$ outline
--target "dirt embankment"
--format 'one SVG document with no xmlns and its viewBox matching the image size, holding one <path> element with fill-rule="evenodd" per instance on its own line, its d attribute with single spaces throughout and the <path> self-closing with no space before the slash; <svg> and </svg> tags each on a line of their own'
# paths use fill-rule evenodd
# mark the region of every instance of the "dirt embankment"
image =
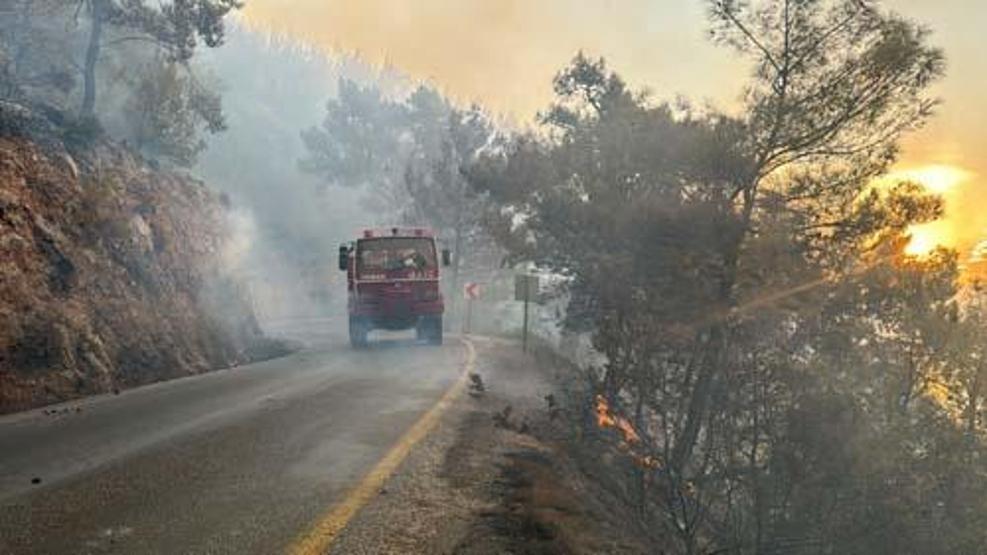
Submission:
<svg viewBox="0 0 987 555">
<path fill-rule="evenodd" d="M 572 413 L 570 403 L 562 400 L 559 386 L 577 376 L 570 363 L 539 347 L 529 356 L 520 355 L 517 344 L 489 349 L 490 364 L 486 369 L 488 383 L 481 394 L 472 396 L 473 412 L 459 427 L 457 437 L 445 460 L 445 472 L 451 477 L 471 475 L 460 463 L 462 453 L 491 454 L 495 470 L 490 480 L 479 489 L 490 504 L 476 513 L 452 552 L 461 555 L 488 555 L 507 553 L 534 555 L 603 554 L 641 555 L 662 552 L 661 543 L 644 530 L 635 514 L 601 479 L 600 472 L 613 472 L 623 462 L 613 460 L 601 467 L 600 452 L 587 453 L 594 442 L 579 435 L 578 412 Z M 495 431 L 492 446 L 484 446 L 483 423 Z"/>
<path fill-rule="evenodd" d="M 90 394 L 106 392 L 154 381 L 188 375 L 249 361 L 267 346 L 245 295 L 228 269 L 224 255 L 229 238 L 224 203 L 201 183 L 183 175 L 156 169 L 124 147 L 90 137 L 82 147 L 74 131 L 23 107 L 0 102 L 0 414 Z"/>
</svg>

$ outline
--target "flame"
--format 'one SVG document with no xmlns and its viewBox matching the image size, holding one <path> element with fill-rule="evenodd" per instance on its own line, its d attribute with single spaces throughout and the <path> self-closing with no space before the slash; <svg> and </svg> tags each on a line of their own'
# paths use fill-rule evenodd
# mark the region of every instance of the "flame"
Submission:
<svg viewBox="0 0 987 555">
<path fill-rule="evenodd" d="M 637 447 L 642 444 L 642 439 L 629 420 L 614 412 L 604 396 L 598 394 L 595 399 L 596 405 L 597 424 L 602 429 L 614 429 L 620 432 L 623 440 L 620 447 L 629 454 L 636 464 L 646 469 L 659 469 L 662 465 L 656 457 L 638 452 Z"/>
<path fill-rule="evenodd" d="M 596 407 L 598 426 L 603 429 L 610 428 L 614 428 L 621 432 L 625 443 L 630 444 L 628 445 L 641 443 L 640 437 L 628 420 L 616 414 L 611 410 L 607 401 L 602 395 L 596 395 Z"/>
<path fill-rule="evenodd" d="M 908 169 L 895 172 L 889 177 L 899 181 L 904 180 L 914 181 L 920 184 L 931 193 L 939 195 L 946 195 L 954 191 L 958 185 L 968 180 L 971 176 L 969 172 L 953 166 L 938 164 L 940 165 L 931 165 L 913 169 Z"/>
</svg>

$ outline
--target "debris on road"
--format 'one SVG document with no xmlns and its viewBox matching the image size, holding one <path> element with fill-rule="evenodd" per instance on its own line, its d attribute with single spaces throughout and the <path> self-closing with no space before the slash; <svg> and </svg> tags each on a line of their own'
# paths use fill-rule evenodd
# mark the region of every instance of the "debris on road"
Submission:
<svg viewBox="0 0 987 555">
<path fill-rule="evenodd" d="M 508 404 L 501 412 L 495 413 L 492 418 L 496 427 L 507 429 L 514 429 L 510 421 L 510 417 L 513 410 L 512 405 Z"/>
<path fill-rule="evenodd" d="M 481 376 L 479 374 L 470 372 L 468 376 L 470 380 L 468 394 L 472 397 L 477 398 L 483 395 L 487 391 Z"/>
<path fill-rule="evenodd" d="M 552 421 L 556 420 L 561 414 L 562 410 L 557 401 L 554 394 L 549 394 L 543 397 L 547 404 L 548 410 L 549 419 Z"/>
</svg>

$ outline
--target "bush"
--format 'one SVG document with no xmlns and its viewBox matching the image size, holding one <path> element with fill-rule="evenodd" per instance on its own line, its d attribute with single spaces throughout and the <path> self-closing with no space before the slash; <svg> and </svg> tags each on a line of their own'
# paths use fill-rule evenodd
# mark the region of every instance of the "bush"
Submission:
<svg viewBox="0 0 987 555">
<path fill-rule="evenodd" d="M 63 140 L 68 147 L 81 148 L 86 148 L 90 147 L 100 138 L 105 134 L 102 126 L 96 118 L 92 116 L 81 116 L 74 118 L 65 119 L 62 135 Z"/>
</svg>

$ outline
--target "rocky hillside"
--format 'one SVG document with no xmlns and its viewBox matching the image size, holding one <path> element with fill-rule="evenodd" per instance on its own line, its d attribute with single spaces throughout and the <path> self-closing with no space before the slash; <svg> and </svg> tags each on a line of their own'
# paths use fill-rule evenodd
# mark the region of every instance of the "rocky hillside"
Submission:
<svg viewBox="0 0 987 555">
<path fill-rule="evenodd" d="M 230 270 L 227 247 L 231 240 L 223 199 L 192 178 L 155 168 L 125 148 L 100 139 L 95 131 L 60 123 L 56 116 L 44 116 L 18 105 L 0 102 L 0 412 L 9 412 L 77 397 L 227 367 L 271 354 L 272 344 L 264 339 L 244 292 Z"/>
</svg>

